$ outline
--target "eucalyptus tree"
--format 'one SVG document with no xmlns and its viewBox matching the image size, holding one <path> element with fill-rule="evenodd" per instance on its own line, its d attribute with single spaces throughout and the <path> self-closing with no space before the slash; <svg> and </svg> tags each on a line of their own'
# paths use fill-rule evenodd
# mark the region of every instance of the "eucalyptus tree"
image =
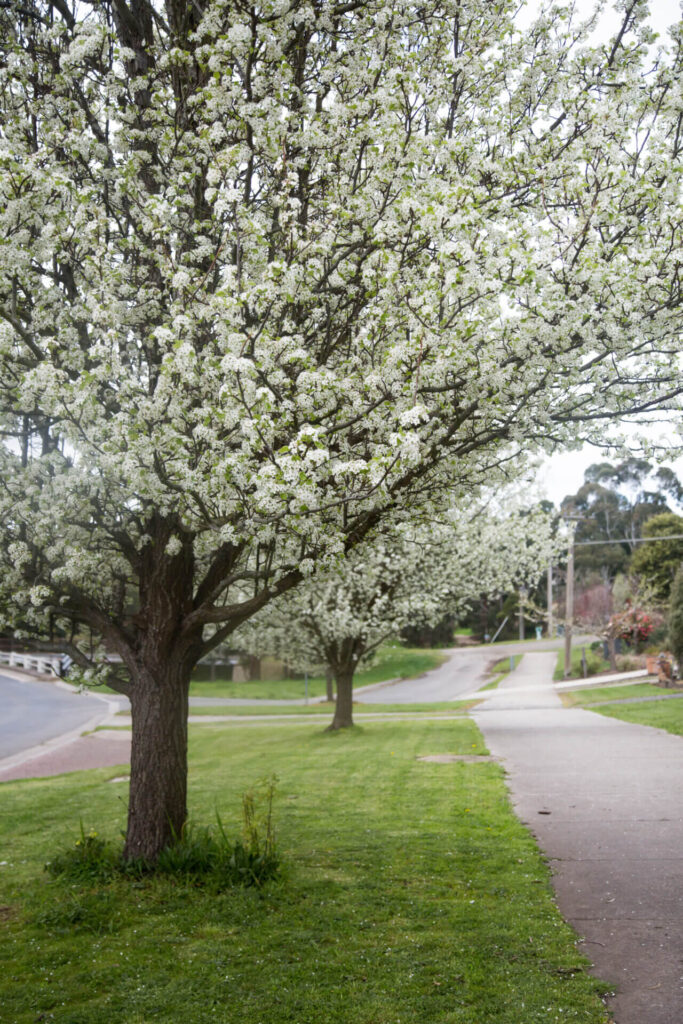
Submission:
<svg viewBox="0 0 683 1024">
<path fill-rule="evenodd" d="M 506 592 L 521 585 L 534 585 L 566 542 L 557 538 L 555 516 L 543 511 L 493 515 L 477 508 L 464 512 L 453 511 L 434 522 L 393 526 L 359 544 L 346 558 L 310 576 L 297 587 L 273 601 L 234 633 L 234 642 L 253 654 L 273 654 L 299 666 L 323 665 L 333 673 L 336 684 L 336 708 L 330 730 L 350 727 L 353 723 L 353 680 L 359 665 L 370 658 L 381 645 L 409 625 L 433 624 L 446 614 L 463 612 L 474 599 Z"/>
<path fill-rule="evenodd" d="M 681 678 L 683 667 L 683 562 L 678 568 L 671 588 L 668 621 L 668 634 L 667 641 L 678 665 L 678 677 Z"/>
<path fill-rule="evenodd" d="M 670 512 L 664 512 L 650 518 L 642 527 L 643 536 L 650 539 L 638 545 L 631 559 L 629 571 L 650 594 L 651 600 L 667 604 L 670 599 L 672 585 L 678 570 L 683 561 L 683 517 Z"/>
<path fill-rule="evenodd" d="M 369 0 L 261 0 L 253 4 L 208 0 L 4 0 L 0 8 L 0 347 L 2 625 L 25 637 L 61 636 L 82 669 L 102 673 L 132 699 L 133 745 L 126 856 L 154 858 L 186 819 L 187 696 L 192 665 L 273 597 L 295 585 L 323 552 L 350 550 L 394 508 L 420 503 L 447 485 L 459 497 L 515 469 L 526 448 L 573 441 L 619 413 L 677 403 L 680 390 L 676 357 L 678 203 L 680 33 L 651 69 L 643 2 L 622 4 L 622 26 L 611 42 L 593 47 L 570 7 L 548 5 L 520 29 L 511 0 Z M 120 655 L 122 672 L 100 667 L 103 650 Z"/>
<path fill-rule="evenodd" d="M 646 460 L 630 458 L 615 465 L 606 462 L 590 465 L 585 472 L 584 482 L 576 494 L 565 497 L 561 504 L 562 513 L 575 519 L 575 567 L 578 583 L 593 589 L 598 574 L 609 587 L 620 572 L 650 577 L 657 576 L 657 563 L 663 558 L 663 549 L 651 543 L 642 544 L 638 541 L 643 535 L 657 536 L 656 523 L 664 523 L 666 533 L 681 533 L 681 523 L 675 528 L 678 518 L 671 509 L 680 503 L 682 489 L 676 473 L 669 467 L 656 467 Z M 659 592 L 663 576 L 669 575 L 663 590 L 656 595 L 659 600 L 666 598 L 676 567 L 676 541 L 668 559 L 674 558 L 673 571 L 665 570 L 654 589 Z M 679 555 L 683 554 L 683 546 L 678 542 Z"/>
</svg>

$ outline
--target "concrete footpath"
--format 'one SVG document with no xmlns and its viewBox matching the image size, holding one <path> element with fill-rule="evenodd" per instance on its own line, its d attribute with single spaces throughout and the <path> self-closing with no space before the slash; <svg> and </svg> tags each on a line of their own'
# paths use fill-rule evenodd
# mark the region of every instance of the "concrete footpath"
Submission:
<svg viewBox="0 0 683 1024">
<path fill-rule="evenodd" d="M 550 863 L 560 911 L 582 937 L 580 947 L 594 964 L 594 973 L 616 990 L 608 1002 L 617 1024 L 681 1024 L 683 1016 L 683 739 L 652 728 L 628 724 L 585 710 L 564 708 L 552 684 L 555 654 L 530 653 L 496 690 L 485 692 L 486 701 L 472 712 L 492 754 L 503 761 L 516 811 L 533 832 Z"/>
</svg>

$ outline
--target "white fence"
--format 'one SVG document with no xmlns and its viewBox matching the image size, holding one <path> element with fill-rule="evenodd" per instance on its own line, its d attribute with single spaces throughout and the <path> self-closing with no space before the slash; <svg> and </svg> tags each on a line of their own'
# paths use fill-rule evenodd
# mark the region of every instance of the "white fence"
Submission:
<svg viewBox="0 0 683 1024">
<path fill-rule="evenodd" d="M 59 672 L 62 655 L 56 654 L 44 654 L 9 652 L 0 652 L 0 665 L 25 669 L 43 674 L 48 674 L 52 673 L 59 676 Z"/>
</svg>

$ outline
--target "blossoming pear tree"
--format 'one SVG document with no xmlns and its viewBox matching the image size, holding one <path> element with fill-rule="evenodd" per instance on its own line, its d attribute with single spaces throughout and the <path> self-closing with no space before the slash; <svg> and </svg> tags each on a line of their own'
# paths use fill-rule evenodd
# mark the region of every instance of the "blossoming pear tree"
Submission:
<svg viewBox="0 0 683 1024">
<path fill-rule="evenodd" d="M 126 856 L 154 859 L 186 820 L 187 691 L 193 664 L 275 596 L 297 584 L 321 556 L 352 549 L 393 510 L 425 502 L 447 485 L 458 499 L 516 469 L 527 449 L 575 442 L 619 414 L 678 402 L 677 338 L 680 148 L 680 32 L 666 55 L 652 57 L 643 1 L 622 3 L 622 26 L 609 43 L 593 45 L 570 5 L 545 5 L 521 27 L 511 0 L 369 0 L 263 0 L 251 5 L 215 0 L 5 0 L 0 7 L 0 495 L 1 625 L 26 638 L 57 638 L 84 670 L 98 672 L 132 701 L 133 744 Z M 122 670 L 102 668 L 103 652 L 120 656 Z"/>
<path fill-rule="evenodd" d="M 358 665 L 372 656 L 379 646 L 410 625 L 437 622 L 446 612 L 461 613 L 476 597 L 504 592 L 523 584 L 534 585 L 565 543 L 557 537 L 554 516 L 544 511 L 491 515 L 480 509 L 462 513 L 452 512 L 436 521 L 391 527 L 374 537 L 368 538 L 334 566 L 313 574 L 300 585 L 270 603 L 233 634 L 233 643 L 254 654 L 272 654 L 300 667 L 323 665 L 332 672 L 336 683 L 336 706 L 331 731 L 352 726 L 353 682 Z"/>
</svg>

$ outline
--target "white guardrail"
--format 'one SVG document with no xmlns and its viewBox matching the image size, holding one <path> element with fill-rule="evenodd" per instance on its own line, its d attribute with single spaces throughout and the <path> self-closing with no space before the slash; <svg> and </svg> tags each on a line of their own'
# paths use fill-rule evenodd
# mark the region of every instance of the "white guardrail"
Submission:
<svg viewBox="0 0 683 1024">
<path fill-rule="evenodd" d="M 71 658 L 63 654 L 43 654 L 0 651 L 0 666 L 4 665 L 10 667 L 21 668 L 43 674 L 53 674 L 59 678 L 67 674 L 72 662 Z M 217 661 L 216 664 L 229 664 L 234 665 L 239 664 L 239 658 L 231 657 L 226 660 Z M 106 661 L 112 663 L 121 663 L 121 656 L 112 654 L 106 656 Z M 210 665 L 211 659 L 202 659 L 201 664 Z"/>
<path fill-rule="evenodd" d="M 0 652 L 0 665 L 6 665 L 10 667 L 22 668 L 43 674 L 49 674 L 60 675 L 60 666 L 63 656 L 58 654 L 44 654 L 9 652 Z"/>
</svg>

